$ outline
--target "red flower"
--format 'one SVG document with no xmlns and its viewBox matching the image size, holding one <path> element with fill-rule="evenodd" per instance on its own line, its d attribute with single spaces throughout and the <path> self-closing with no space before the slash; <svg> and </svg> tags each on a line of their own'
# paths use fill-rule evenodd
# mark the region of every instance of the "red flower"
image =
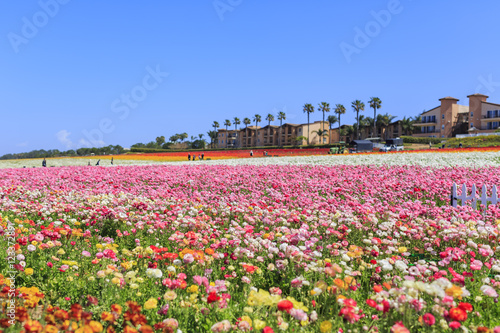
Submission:
<svg viewBox="0 0 500 333">
<path fill-rule="evenodd" d="M 371 299 L 367 299 L 366 302 L 367 305 L 373 308 L 375 308 L 377 305 L 376 301 L 375 301 Z"/>
<path fill-rule="evenodd" d="M 427 313 L 423 315 L 423 320 L 426 325 L 431 326 L 435 324 L 435 318 L 431 313 Z"/>
<path fill-rule="evenodd" d="M 290 311 L 293 307 L 293 303 L 291 301 L 287 300 L 282 300 L 278 302 L 277 307 L 278 305 L 278 310 L 282 311 L 286 311 L 286 312 Z"/>
<path fill-rule="evenodd" d="M 467 313 L 461 308 L 451 308 L 449 312 L 449 316 L 452 320 L 461 322 L 467 320 Z"/>
<path fill-rule="evenodd" d="M 217 301 L 221 299 L 216 293 L 217 292 L 211 292 L 208 297 L 207 299 L 207 303 L 209 303 L 209 304 Z"/>
<path fill-rule="evenodd" d="M 459 327 L 460 329 L 461 324 L 459 322 L 455 321 L 454 321 L 450 323 L 449 322 L 449 327 L 454 330 L 458 329 Z"/>
<path fill-rule="evenodd" d="M 460 304 L 459 302 L 458 308 L 459 308 L 467 312 L 469 312 L 473 310 L 473 308 L 471 304 L 467 303 L 465 303 L 461 302 Z"/>
<path fill-rule="evenodd" d="M 274 333 L 274 331 L 271 327 L 267 326 L 263 328 L 262 333 Z"/>
</svg>

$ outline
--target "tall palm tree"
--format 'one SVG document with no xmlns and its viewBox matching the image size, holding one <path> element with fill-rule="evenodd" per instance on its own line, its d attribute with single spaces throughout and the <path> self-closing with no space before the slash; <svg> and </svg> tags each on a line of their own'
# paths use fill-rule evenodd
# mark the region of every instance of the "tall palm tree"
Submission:
<svg viewBox="0 0 500 333">
<path fill-rule="evenodd" d="M 325 112 L 330 112 L 330 104 L 326 102 L 321 102 L 318 106 L 318 111 L 321 111 L 323 113 L 323 117 L 322 130 L 325 130 L 324 126 L 325 118 Z"/>
<path fill-rule="evenodd" d="M 280 127 L 279 142 L 279 146 L 281 146 L 282 129 L 282 121 L 285 120 L 286 120 L 286 114 L 282 111 L 280 111 L 277 117 L 279 121 L 280 119 Z"/>
<path fill-rule="evenodd" d="M 268 114 L 265 119 L 268 121 L 268 136 L 269 144 L 271 139 L 270 134 L 270 123 L 275 120 L 274 115 L 270 114 Z"/>
<path fill-rule="evenodd" d="M 309 137 L 310 136 L 309 133 L 310 133 L 309 126 L 310 120 L 309 122 L 310 114 L 314 112 L 314 106 L 313 108 L 312 104 L 306 103 L 303 107 L 303 112 L 307 114 L 308 133 L 307 137 L 307 141 L 308 145 L 310 144 Z"/>
<path fill-rule="evenodd" d="M 338 114 L 339 130 L 341 126 L 341 115 L 346 113 L 346 108 L 341 104 L 336 104 L 334 112 L 337 114 Z"/>
<path fill-rule="evenodd" d="M 327 120 L 329 124 L 329 129 L 331 130 L 335 123 L 337 123 L 339 121 L 338 117 L 334 115 L 329 115 L 331 116 L 328 116 Z"/>
<path fill-rule="evenodd" d="M 233 123 L 235 126 L 235 135 L 236 137 L 235 142 L 238 142 L 238 137 L 237 126 L 241 124 L 241 122 L 239 118 L 238 117 L 234 117 L 233 122 Z"/>
<path fill-rule="evenodd" d="M 258 130 L 257 131 L 258 123 L 261 122 L 261 115 L 257 114 L 256 114 L 255 113 L 253 121 L 255 121 L 256 125 L 256 129 L 255 142 L 255 146 L 257 146 Z"/>
<path fill-rule="evenodd" d="M 358 126 L 356 128 L 356 138 L 359 139 L 359 134 L 360 136 L 359 129 L 359 113 L 360 111 L 364 111 L 365 106 L 364 103 L 359 100 L 354 100 L 351 105 L 353 109 L 356 113 L 357 117 L 357 124 Z"/>
<path fill-rule="evenodd" d="M 224 123 L 224 125 L 226 128 L 226 148 L 228 147 L 229 141 L 228 143 L 229 136 L 228 127 L 232 125 L 231 121 L 228 119 L 226 119 Z"/>
<path fill-rule="evenodd" d="M 214 126 L 214 131 L 217 132 L 217 130 L 220 126 L 218 122 L 216 121 L 214 121 L 212 125 L 213 128 Z M 218 140 L 216 136 L 215 142 L 218 148 Z"/>
<path fill-rule="evenodd" d="M 245 147 L 247 147 L 248 137 L 248 125 L 251 124 L 251 120 L 247 117 L 245 117 L 243 121 L 243 122 L 245 125 Z"/>
<path fill-rule="evenodd" d="M 335 123 L 339 122 L 338 121 L 338 117 L 334 115 L 329 115 L 331 116 L 328 116 L 327 120 L 329 124 L 329 132 L 330 132 Z M 331 138 L 330 136 L 329 142 L 331 143 Z M 340 142 L 340 139 L 339 140 Z"/>
<path fill-rule="evenodd" d="M 373 129 L 374 137 L 376 134 L 376 118 L 377 120 L 376 114 L 376 110 L 381 108 L 382 101 L 377 97 L 371 97 L 369 101 L 369 105 L 371 109 L 372 107 L 374 111 L 374 122 L 373 126 L 374 130 Z"/>
</svg>

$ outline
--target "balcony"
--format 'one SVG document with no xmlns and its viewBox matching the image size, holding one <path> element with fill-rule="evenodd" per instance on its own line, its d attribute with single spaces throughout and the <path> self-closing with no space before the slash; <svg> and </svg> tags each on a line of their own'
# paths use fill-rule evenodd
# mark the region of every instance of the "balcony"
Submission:
<svg viewBox="0 0 500 333">
<path fill-rule="evenodd" d="M 421 122 L 412 124 L 415 126 L 422 126 L 437 125 L 437 122 L 435 121 L 427 121 L 425 122 Z"/>
</svg>

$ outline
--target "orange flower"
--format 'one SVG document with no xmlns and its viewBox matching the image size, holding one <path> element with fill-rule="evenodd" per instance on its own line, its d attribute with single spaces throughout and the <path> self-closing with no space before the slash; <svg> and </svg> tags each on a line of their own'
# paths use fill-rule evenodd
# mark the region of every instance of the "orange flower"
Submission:
<svg viewBox="0 0 500 333">
<path fill-rule="evenodd" d="M 338 288 L 345 289 L 346 287 L 344 281 L 338 278 L 336 278 L 333 282 Z"/>
<path fill-rule="evenodd" d="M 108 312 L 103 312 L 101 315 L 101 320 L 104 321 L 110 321 L 110 322 L 114 320 L 114 318 L 112 314 Z"/>
<path fill-rule="evenodd" d="M 44 329 L 44 333 L 55 333 L 59 332 L 59 330 L 56 326 L 49 324 L 47 325 L 46 325 Z"/>
<path fill-rule="evenodd" d="M 374 291 L 374 292 L 378 293 L 382 291 L 383 291 L 383 290 L 382 286 L 378 285 L 374 285 L 373 289 Z"/>
<path fill-rule="evenodd" d="M 64 310 L 57 310 L 54 314 L 55 318 L 62 321 L 67 320 L 69 317 L 68 313 Z"/>
<path fill-rule="evenodd" d="M 385 281 L 382 285 L 388 290 L 390 290 L 392 288 L 390 284 L 386 282 Z"/>
<path fill-rule="evenodd" d="M 215 251 L 213 249 L 209 248 L 207 248 L 206 250 L 205 248 L 205 253 L 208 255 L 213 255 Z"/>
<path fill-rule="evenodd" d="M 142 327 L 141 325 L 140 332 L 145 333 L 154 333 L 154 331 L 152 327 L 148 325 L 143 325 Z"/>
<path fill-rule="evenodd" d="M 97 333 L 102 332 L 103 328 L 102 324 L 96 321 L 89 321 L 91 322 L 87 325 L 90 326 L 93 332 L 93 333 Z"/>
<path fill-rule="evenodd" d="M 24 327 L 27 333 L 28 332 L 41 332 L 43 328 L 39 321 L 29 319 L 25 324 Z"/>
<path fill-rule="evenodd" d="M 117 304 L 113 304 L 112 306 L 111 304 L 111 310 L 117 314 L 120 315 L 122 312 L 122 306 L 121 306 Z"/>
<path fill-rule="evenodd" d="M 125 333 L 138 333 L 137 329 L 134 328 L 127 325 L 127 327 L 126 325 L 123 331 Z"/>
</svg>

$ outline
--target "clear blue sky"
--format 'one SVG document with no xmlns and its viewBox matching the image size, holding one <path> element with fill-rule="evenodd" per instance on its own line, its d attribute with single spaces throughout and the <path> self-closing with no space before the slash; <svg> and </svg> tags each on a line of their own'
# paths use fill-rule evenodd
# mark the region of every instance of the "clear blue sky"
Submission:
<svg viewBox="0 0 500 333">
<path fill-rule="evenodd" d="M 63 150 L 78 147 L 90 141 L 129 146 L 135 143 L 153 141 L 156 136 L 187 132 L 190 136 L 209 131 L 213 121 L 262 115 L 286 109 L 288 123 L 303 123 L 307 119 L 301 108 L 305 102 L 315 105 L 322 101 L 344 104 L 348 110 L 341 123 L 353 123 L 355 114 L 350 107 L 351 100 L 360 99 L 366 103 L 371 96 L 380 97 L 383 103 L 381 111 L 403 118 L 437 106 L 441 97 L 452 96 L 460 99 L 460 104 L 467 104 L 466 95 L 477 92 L 489 95 L 491 101 L 500 103 L 500 53 L 498 16 L 500 5 L 498 1 L 465 2 L 405 1 L 333 1 L 329 0 L 301 1 L 200 0 L 192 1 L 131 1 L 21 0 L 0 3 L 0 105 L 2 124 L 0 131 L 0 154 L 52 148 Z M 122 101 L 121 96 L 133 93 L 140 102 Z M 367 29 L 371 40 L 356 39 L 360 29 L 365 34 Z M 380 15 L 378 24 L 373 14 L 382 11 L 391 15 Z M 148 72 L 161 71 L 154 81 Z M 341 44 L 353 53 L 348 56 L 342 51 Z M 320 120 L 320 113 L 313 113 L 311 120 Z M 373 112 L 367 109 L 365 114 L 372 116 Z"/>
</svg>

